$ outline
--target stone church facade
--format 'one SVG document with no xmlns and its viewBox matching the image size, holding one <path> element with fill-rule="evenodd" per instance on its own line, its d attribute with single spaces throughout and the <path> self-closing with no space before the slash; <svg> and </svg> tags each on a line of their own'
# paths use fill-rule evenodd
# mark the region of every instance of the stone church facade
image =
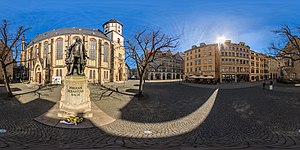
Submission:
<svg viewBox="0 0 300 150">
<path fill-rule="evenodd" d="M 74 43 L 76 38 L 80 38 L 83 42 L 88 58 L 84 72 L 89 82 L 96 83 L 123 81 L 127 78 L 125 68 L 125 59 L 124 38 L 122 35 L 122 30 L 123 24 L 116 20 L 112 19 L 103 24 L 103 32 L 99 30 L 82 28 L 67 28 L 57 29 L 40 34 L 30 41 L 27 45 L 23 42 L 21 57 L 21 64 L 25 69 L 24 75 L 32 82 L 40 83 L 43 84 L 51 82 L 52 77 L 60 76 L 64 80 L 67 70 L 67 66 L 65 65 L 66 53 L 67 47 Z"/>
</svg>

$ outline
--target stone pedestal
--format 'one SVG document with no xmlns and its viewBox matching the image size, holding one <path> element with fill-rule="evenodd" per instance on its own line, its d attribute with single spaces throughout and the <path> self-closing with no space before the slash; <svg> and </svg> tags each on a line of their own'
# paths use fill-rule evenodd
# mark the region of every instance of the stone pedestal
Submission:
<svg viewBox="0 0 300 150">
<path fill-rule="evenodd" d="M 93 114 L 91 110 L 90 91 L 87 86 L 88 84 L 87 78 L 84 76 L 66 76 L 64 82 L 64 86 L 61 91 L 61 99 L 59 102 L 59 110 L 58 117 L 62 117 L 64 118 L 77 115 L 82 114 L 84 118 L 88 118 L 93 117 Z"/>
</svg>

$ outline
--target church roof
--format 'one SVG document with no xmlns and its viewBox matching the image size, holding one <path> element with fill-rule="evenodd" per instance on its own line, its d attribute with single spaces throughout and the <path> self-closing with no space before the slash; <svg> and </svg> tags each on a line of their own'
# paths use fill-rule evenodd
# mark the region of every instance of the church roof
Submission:
<svg viewBox="0 0 300 150">
<path fill-rule="evenodd" d="M 39 34 L 29 42 L 28 46 L 32 45 L 33 44 L 42 40 L 56 36 L 70 34 L 79 34 L 90 35 L 99 37 L 104 38 L 108 40 L 110 39 L 104 34 L 104 33 L 99 30 L 83 28 L 62 28 L 60 29 L 56 29 L 40 34 Z"/>
<path fill-rule="evenodd" d="M 122 26 L 124 25 L 120 22 L 114 19 L 110 19 L 110 20 L 104 23 L 103 26 L 108 23 L 118 23 L 122 25 Z"/>
</svg>

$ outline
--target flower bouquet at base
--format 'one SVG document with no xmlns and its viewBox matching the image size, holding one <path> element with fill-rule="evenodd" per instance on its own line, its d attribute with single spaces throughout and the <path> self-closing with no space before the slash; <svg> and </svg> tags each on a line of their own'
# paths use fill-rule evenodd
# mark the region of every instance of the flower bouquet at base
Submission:
<svg viewBox="0 0 300 150">
<path fill-rule="evenodd" d="M 65 120 L 59 122 L 61 123 L 71 125 L 76 125 L 82 122 L 83 122 L 84 118 L 82 117 L 77 116 L 73 117 L 70 117 L 65 119 Z"/>
</svg>

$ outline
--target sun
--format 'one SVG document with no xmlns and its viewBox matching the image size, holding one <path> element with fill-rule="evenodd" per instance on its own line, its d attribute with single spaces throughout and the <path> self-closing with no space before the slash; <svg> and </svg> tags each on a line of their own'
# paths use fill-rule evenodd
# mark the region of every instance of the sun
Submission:
<svg viewBox="0 0 300 150">
<path fill-rule="evenodd" d="M 219 43 L 224 43 L 226 39 L 226 37 L 224 36 L 218 36 L 216 42 Z"/>
</svg>

